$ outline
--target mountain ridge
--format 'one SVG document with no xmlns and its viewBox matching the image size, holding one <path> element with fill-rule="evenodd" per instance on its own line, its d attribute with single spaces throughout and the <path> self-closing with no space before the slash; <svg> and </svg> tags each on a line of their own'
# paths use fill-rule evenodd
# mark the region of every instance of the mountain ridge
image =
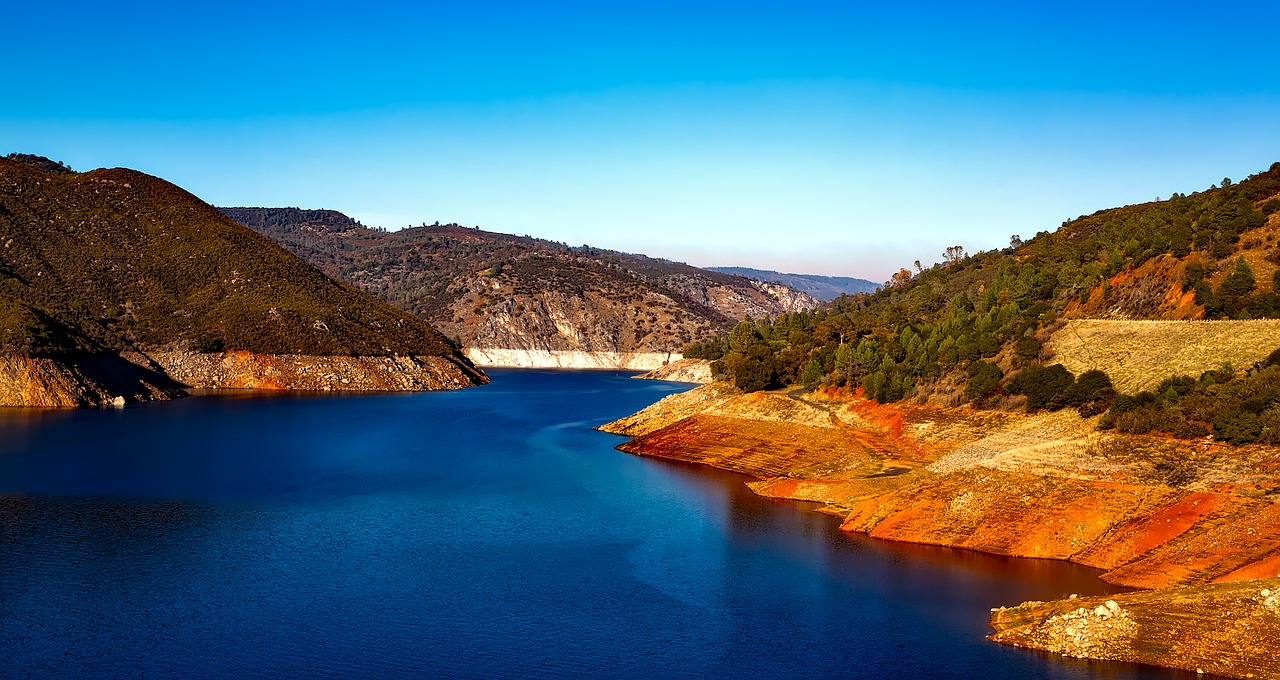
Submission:
<svg viewBox="0 0 1280 680">
<path fill-rule="evenodd" d="M 685 345 L 712 338 L 745 316 L 769 316 L 813 307 L 818 301 L 790 288 L 698 268 L 664 259 L 585 246 L 576 247 L 548 240 L 439 223 L 393 231 L 369 228 L 336 211 L 289 208 L 224 208 L 223 213 L 266 235 L 336 278 L 345 280 L 435 324 L 479 358 L 502 365 L 602 365 L 589 361 L 554 358 L 592 356 L 617 358 L 618 367 L 651 368 L 670 358 L 678 359 Z"/>
<path fill-rule="evenodd" d="M 791 273 L 736 266 L 719 266 L 706 268 L 712 271 L 742 276 L 763 281 L 779 283 L 806 293 L 823 302 L 829 302 L 842 295 L 855 295 L 861 293 L 873 293 L 882 286 L 869 280 L 852 277 Z"/>
</svg>

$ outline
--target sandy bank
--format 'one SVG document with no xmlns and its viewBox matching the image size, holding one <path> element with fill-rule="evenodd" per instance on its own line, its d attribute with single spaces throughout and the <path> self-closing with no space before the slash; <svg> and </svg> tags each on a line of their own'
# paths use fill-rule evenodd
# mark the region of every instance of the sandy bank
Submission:
<svg viewBox="0 0 1280 680">
<path fill-rule="evenodd" d="M 472 347 L 466 349 L 467 356 L 476 365 L 484 367 L 559 368 L 591 369 L 652 370 L 682 358 L 681 353 L 635 352 L 621 352 L 517 349 Z"/>
</svg>

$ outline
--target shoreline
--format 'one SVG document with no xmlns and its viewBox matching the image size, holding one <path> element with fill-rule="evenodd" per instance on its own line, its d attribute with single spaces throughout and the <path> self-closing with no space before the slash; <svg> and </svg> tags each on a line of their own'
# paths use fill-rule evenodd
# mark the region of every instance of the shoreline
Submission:
<svg viewBox="0 0 1280 680">
<path fill-rule="evenodd" d="M 607 369 L 651 371 L 683 358 L 681 352 L 636 352 L 564 350 L 468 347 L 463 352 L 473 364 L 482 368 L 554 368 L 577 369 Z"/>
<path fill-rule="evenodd" d="M 1130 593 L 1112 595 L 1122 610 L 1104 615 L 1146 621 L 1144 634 L 1115 634 L 1115 626 L 1055 625 L 1075 606 L 1061 603 L 992 603 L 992 641 L 1086 658 L 1125 661 L 1240 677 L 1280 677 L 1280 661 L 1254 643 L 1227 663 L 1212 659 L 1217 641 L 1211 606 L 1193 607 L 1185 617 L 1195 625 L 1154 627 L 1151 621 L 1179 621 L 1168 603 L 1209 598 L 1216 582 L 1234 583 L 1261 593 L 1280 571 L 1280 507 L 1257 489 L 1280 483 L 1269 463 L 1275 451 L 1231 451 L 1241 464 L 1227 470 L 1244 480 L 1232 487 L 1207 463 L 1192 488 L 1174 487 L 1153 476 L 1151 457 L 1172 450 L 1214 465 L 1223 446 L 1167 442 L 1097 433 L 1091 421 L 1063 413 L 1030 415 L 902 405 L 885 406 L 837 393 L 740 393 L 722 382 L 667 397 L 646 409 L 599 428 L 631 438 L 614 448 L 624 452 L 686 462 L 746 474 L 748 488 L 759 496 L 819 503 L 817 511 L 841 518 L 840 530 L 898 542 L 959 548 L 997 555 L 1058 560 L 1098 569 L 1101 581 L 1147 595 L 1139 612 L 1129 612 Z M 1280 636 L 1280 617 L 1259 610 L 1260 641 Z M 1021 611 L 1016 632 L 1001 612 Z"/>
</svg>

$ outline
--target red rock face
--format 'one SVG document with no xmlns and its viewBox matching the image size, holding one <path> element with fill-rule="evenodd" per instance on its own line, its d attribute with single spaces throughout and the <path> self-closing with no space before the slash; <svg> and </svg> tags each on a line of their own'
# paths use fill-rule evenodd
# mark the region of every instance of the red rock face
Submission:
<svg viewBox="0 0 1280 680">
<path fill-rule="evenodd" d="M 706 464 L 751 475 L 753 491 L 766 496 L 826 503 L 824 511 L 845 516 L 842 529 L 883 539 L 957 547 L 1004 555 L 1067 560 L 1105 570 L 1103 580 L 1128 587 L 1157 589 L 1104 598 L 1073 599 L 992 610 L 993 641 L 1066 655 L 1152 664 L 1238 677 L 1280 677 L 1280 580 L 1280 506 L 1268 498 L 1280 482 L 1280 451 L 1263 447 L 1233 448 L 1222 445 L 1096 434 L 1088 420 L 900 405 L 883 406 L 834 390 L 787 398 L 777 393 L 736 396 L 709 385 L 681 396 L 687 402 L 638 414 L 627 423 L 655 423 L 620 450 Z M 1173 459 L 1198 471 L 1189 488 L 1171 488 L 1154 472 Z"/>
<path fill-rule="evenodd" d="M 982 472 L 964 471 L 928 480 L 882 495 L 868 498 L 853 507 L 841 528 L 889 540 L 952 546 L 1011 556 L 1060 559 L 1108 570 L 1101 578 L 1118 585 L 1141 588 L 1158 588 L 1278 575 L 1280 562 L 1280 506 L 1224 494 L 1182 492 L 1165 487 L 1041 477 L 987 470 Z"/>
<path fill-rule="evenodd" d="M 1062 422 L 1047 430 L 1028 416 L 901 405 L 883 406 L 833 391 L 788 402 L 780 395 L 745 395 L 716 405 L 712 412 L 696 413 L 620 446 L 621 450 L 706 464 L 755 476 L 751 488 L 762 495 L 828 503 L 828 511 L 844 515 L 843 529 L 883 539 L 964 548 L 1003 555 L 1067 560 L 1105 570 L 1104 580 L 1129 587 L 1160 588 L 1280 575 L 1280 507 L 1256 492 L 1276 483 L 1275 451 L 1252 451 L 1117 437 L 1114 456 L 1078 453 L 1094 435 L 1087 421 L 1076 420 L 1078 432 L 1063 434 Z M 1172 488 L 1151 477 L 1141 447 L 1156 447 L 1161 455 L 1178 455 L 1205 467 L 1229 465 L 1241 483 L 1199 481 L 1193 489 Z M 975 441 L 985 447 L 987 457 L 958 467 L 929 465 Z M 1038 446 L 1076 451 L 1091 468 L 1053 467 L 1053 452 L 1036 459 Z M 1031 452 L 1006 459 L 1001 444 Z"/>
</svg>

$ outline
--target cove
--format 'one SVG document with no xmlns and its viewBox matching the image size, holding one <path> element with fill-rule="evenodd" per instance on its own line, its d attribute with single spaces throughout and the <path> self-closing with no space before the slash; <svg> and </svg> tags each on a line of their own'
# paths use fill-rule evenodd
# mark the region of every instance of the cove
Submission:
<svg viewBox="0 0 1280 680">
<path fill-rule="evenodd" d="M 0 674 L 13 677 L 474 677 L 1115 678 L 1193 677 L 1167 670 L 1054 657 L 996 645 L 983 639 L 989 607 L 1111 590 L 1088 569 L 1063 563 L 997 557 L 950 549 L 888 543 L 840 533 L 835 520 L 800 504 L 756 498 L 736 475 L 613 451 L 623 439 L 591 429 L 688 386 L 636 380 L 620 372 L 491 370 L 491 385 L 454 392 L 338 396 L 260 395 L 204 396 L 116 411 L 0 412 Z"/>
</svg>

